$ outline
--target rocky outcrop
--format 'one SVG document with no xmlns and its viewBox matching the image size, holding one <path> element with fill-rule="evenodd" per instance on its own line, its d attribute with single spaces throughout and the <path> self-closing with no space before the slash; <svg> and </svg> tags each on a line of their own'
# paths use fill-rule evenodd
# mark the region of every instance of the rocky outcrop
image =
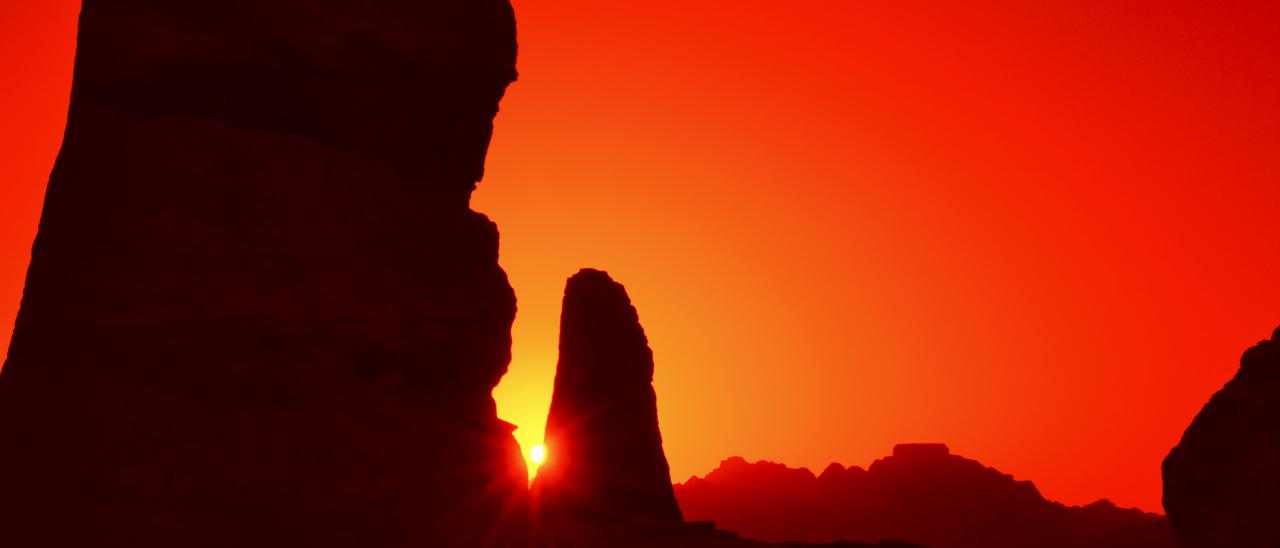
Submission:
<svg viewBox="0 0 1280 548">
<path fill-rule="evenodd" d="M 507 368 L 516 300 L 497 259 L 498 234 L 493 224 L 468 207 L 470 193 L 480 178 L 499 100 L 515 75 L 515 20 L 507 0 L 124 0 L 83 2 L 72 99 L 64 143 L 49 185 L 22 305 L 0 384 L 0 540 L 4 546 L 205 547 L 485 546 L 518 540 L 528 481 L 509 426 L 497 419 L 491 391 Z"/>
<path fill-rule="evenodd" d="M 653 385 L 654 361 L 643 329 L 625 288 L 603 271 L 584 269 L 569 279 L 565 291 L 561 321 L 560 354 L 545 436 L 547 455 L 532 486 L 535 546 L 553 548 L 767 548 L 778 546 L 796 548 L 920 548 L 913 544 L 889 541 L 873 545 L 853 542 L 818 545 L 789 543 L 776 545 L 742 538 L 709 522 L 685 523 L 675 496 L 661 440 Z"/>
<path fill-rule="evenodd" d="M 749 463 L 741 458 L 730 458 L 704 478 L 694 477 L 674 488 L 687 519 L 714 521 L 718 526 L 753 539 L 768 541 L 832 542 L 842 539 L 899 539 L 937 548 L 1173 548 L 1166 521 L 1160 516 L 1117 507 L 1105 500 L 1083 507 L 1068 507 L 1044 499 L 1032 483 L 1018 480 L 975 461 L 950 454 L 945 444 L 909 444 L 896 447 L 892 456 L 875 461 L 868 469 L 831 464 L 820 475 L 770 462 Z"/>
<path fill-rule="evenodd" d="M 566 287 L 561 322 L 560 354 L 545 438 L 548 455 L 533 485 L 533 498 L 542 522 L 551 528 L 585 524 L 677 524 L 683 521 L 672 488 L 657 418 L 656 397 L 652 384 L 654 369 L 653 356 L 635 310 L 623 286 L 613 281 L 605 272 L 586 269 L 570 278 Z"/>
<path fill-rule="evenodd" d="M 1280 525 L 1275 522 L 1280 513 L 1280 328 L 1269 339 L 1244 352 L 1238 372 L 1201 410 L 1163 463 L 1164 506 L 1179 544 L 1186 548 L 1250 548 L 1280 545 Z"/>
</svg>

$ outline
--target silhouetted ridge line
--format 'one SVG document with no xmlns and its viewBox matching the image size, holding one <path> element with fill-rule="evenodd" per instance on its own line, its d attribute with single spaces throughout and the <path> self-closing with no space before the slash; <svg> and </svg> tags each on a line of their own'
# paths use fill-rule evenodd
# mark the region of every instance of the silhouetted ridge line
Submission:
<svg viewBox="0 0 1280 548">
<path fill-rule="evenodd" d="M 816 476 L 810 470 L 764 461 L 750 463 L 739 457 L 729 458 L 704 478 L 693 477 L 674 489 L 687 518 L 714 521 L 720 527 L 738 532 L 745 537 L 769 541 L 831 542 L 842 539 L 901 539 L 937 548 L 1171 548 L 1173 544 L 1164 518 L 1132 509 L 1120 509 L 1104 500 L 1082 507 L 1068 507 L 1044 499 L 1031 482 L 1018 480 L 975 461 L 950 454 L 943 444 L 905 444 L 895 447 L 893 455 L 876 461 L 868 469 L 831 464 Z"/>
<path fill-rule="evenodd" d="M 1276 520 L 1280 513 L 1280 327 L 1267 339 L 1244 352 L 1238 372 L 1200 411 L 1163 463 L 1164 505 L 1178 542 L 1185 548 L 1235 548 L 1280 546 L 1280 525 Z"/>
</svg>

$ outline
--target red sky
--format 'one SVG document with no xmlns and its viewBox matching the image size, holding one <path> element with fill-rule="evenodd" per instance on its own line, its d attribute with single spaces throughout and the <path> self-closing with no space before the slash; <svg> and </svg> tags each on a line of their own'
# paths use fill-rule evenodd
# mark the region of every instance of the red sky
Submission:
<svg viewBox="0 0 1280 548">
<path fill-rule="evenodd" d="M 565 278 L 581 266 L 607 269 L 630 289 L 655 350 L 661 423 L 674 478 L 705 473 L 730 454 L 819 468 L 831 461 L 865 465 L 903 441 L 946 441 L 959 453 L 1036 483 L 1050 498 L 1081 504 L 1100 497 L 1159 511 L 1159 462 L 1209 395 L 1233 374 L 1240 353 L 1280 323 L 1280 6 L 1273 2 L 1111 1 L 1035 2 L 675 1 L 516 0 L 521 36 L 520 79 L 502 106 L 486 179 L 472 202 L 502 229 L 502 260 L 521 299 L 511 371 L 496 392 L 501 416 L 517 424 L 525 448 L 540 440 L 554 372 L 559 300 Z M 78 1 L 48 0 L 0 5 L 0 117 L 0 318 L 7 333 L 16 309 L 43 190 L 65 119 Z"/>
</svg>

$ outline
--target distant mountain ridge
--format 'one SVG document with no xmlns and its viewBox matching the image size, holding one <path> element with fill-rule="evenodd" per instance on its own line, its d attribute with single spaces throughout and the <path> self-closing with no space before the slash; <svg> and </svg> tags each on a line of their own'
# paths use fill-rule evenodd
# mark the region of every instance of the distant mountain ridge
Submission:
<svg viewBox="0 0 1280 548">
<path fill-rule="evenodd" d="M 694 477 L 674 487 L 686 519 L 714 521 L 719 528 L 737 532 L 746 538 L 775 542 L 832 542 L 844 539 L 899 539 L 938 548 L 1175 548 L 1165 517 L 1135 509 L 1121 509 L 1105 499 L 1082 507 L 1070 507 L 1044 499 L 1031 481 L 1021 481 L 976 461 L 951 454 L 946 444 L 906 444 L 896 446 L 892 456 L 877 460 L 868 469 L 831 464 L 818 476 L 808 470 L 765 461 L 750 463 L 740 457 L 729 458 L 704 478 Z"/>
</svg>

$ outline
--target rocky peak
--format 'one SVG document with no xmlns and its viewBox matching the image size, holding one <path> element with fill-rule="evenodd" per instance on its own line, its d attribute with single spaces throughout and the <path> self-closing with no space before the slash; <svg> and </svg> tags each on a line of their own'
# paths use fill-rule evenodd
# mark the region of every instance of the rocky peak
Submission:
<svg viewBox="0 0 1280 548">
<path fill-rule="evenodd" d="M 560 355 L 545 439 L 549 454 L 535 481 L 533 497 L 541 516 L 553 524 L 560 520 L 626 522 L 680 522 L 682 517 L 673 493 L 657 418 L 656 396 L 652 384 L 654 360 L 636 311 L 623 287 L 601 271 L 584 269 L 569 279 L 565 292 L 561 322 Z"/>
</svg>

